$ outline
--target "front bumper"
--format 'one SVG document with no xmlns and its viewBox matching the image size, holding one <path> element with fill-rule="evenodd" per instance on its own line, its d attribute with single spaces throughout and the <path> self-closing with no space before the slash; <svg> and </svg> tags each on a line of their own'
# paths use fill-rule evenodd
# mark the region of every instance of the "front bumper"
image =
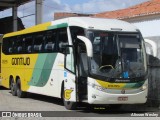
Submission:
<svg viewBox="0 0 160 120">
<path fill-rule="evenodd" d="M 88 96 L 88 103 L 91 104 L 142 104 L 146 102 L 147 100 L 147 88 L 146 90 L 135 93 L 129 94 L 115 94 L 111 93 L 113 94 L 109 93 L 100 91 L 95 89 L 90 86 L 87 87 L 89 87 Z M 122 100 L 121 100 L 118 98 L 126 98 Z"/>
</svg>

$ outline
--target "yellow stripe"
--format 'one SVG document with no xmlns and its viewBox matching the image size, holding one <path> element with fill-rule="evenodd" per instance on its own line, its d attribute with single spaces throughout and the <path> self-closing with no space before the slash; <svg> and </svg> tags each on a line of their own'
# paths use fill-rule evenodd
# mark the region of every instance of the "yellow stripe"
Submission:
<svg viewBox="0 0 160 120">
<path fill-rule="evenodd" d="M 125 88 L 123 87 L 127 84 L 125 83 L 112 83 L 99 80 L 96 80 L 99 84 L 100 85 L 105 88 L 110 89 L 120 89 Z"/>
</svg>

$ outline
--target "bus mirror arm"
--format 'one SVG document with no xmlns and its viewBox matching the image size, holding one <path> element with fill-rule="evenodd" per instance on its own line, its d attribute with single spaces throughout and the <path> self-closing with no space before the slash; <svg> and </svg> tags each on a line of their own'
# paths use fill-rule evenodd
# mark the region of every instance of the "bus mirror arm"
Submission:
<svg viewBox="0 0 160 120">
<path fill-rule="evenodd" d="M 84 42 L 86 46 L 87 52 L 88 57 L 93 57 L 93 47 L 91 41 L 87 38 L 83 36 L 77 36 L 77 38 Z"/>
<path fill-rule="evenodd" d="M 70 54 L 69 47 L 74 47 L 71 45 L 66 45 L 65 47 L 65 51 L 64 49 L 63 54 L 66 54 L 64 55 L 69 54 Z"/>
</svg>

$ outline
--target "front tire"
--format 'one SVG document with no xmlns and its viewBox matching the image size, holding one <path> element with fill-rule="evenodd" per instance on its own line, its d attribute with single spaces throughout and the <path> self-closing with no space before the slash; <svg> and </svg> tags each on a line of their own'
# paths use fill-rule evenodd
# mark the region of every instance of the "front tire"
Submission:
<svg viewBox="0 0 160 120">
<path fill-rule="evenodd" d="M 69 110 L 76 110 L 77 108 L 77 103 L 75 102 L 67 101 L 63 100 L 65 108 Z"/>
<path fill-rule="evenodd" d="M 21 88 L 21 84 L 20 79 L 18 79 L 16 84 L 17 90 L 17 95 L 19 98 L 23 98 L 27 96 L 27 93 L 22 91 Z"/>
<path fill-rule="evenodd" d="M 77 108 L 77 103 L 76 102 L 66 101 L 64 95 L 65 97 L 64 92 L 64 86 L 62 89 L 63 91 L 62 96 L 64 105 L 66 109 L 71 110 L 76 110 Z"/>
<path fill-rule="evenodd" d="M 11 80 L 11 86 L 10 84 L 11 92 L 11 93 L 13 96 L 17 96 L 17 87 L 15 83 L 14 82 L 13 77 Z"/>
</svg>

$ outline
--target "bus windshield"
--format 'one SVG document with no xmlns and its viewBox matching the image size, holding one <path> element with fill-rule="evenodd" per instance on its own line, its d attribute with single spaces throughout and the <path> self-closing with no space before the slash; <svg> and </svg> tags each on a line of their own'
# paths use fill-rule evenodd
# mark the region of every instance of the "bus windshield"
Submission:
<svg viewBox="0 0 160 120">
<path fill-rule="evenodd" d="M 101 76 L 109 78 L 122 78 L 124 79 L 141 77 L 145 75 L 146 73 L 146 65 L 145 52 L 142 39 L 138 33 L 131 34 L 127 33 L 123 33 L 100 31 L 87 31 L 87 35 L 90 40 L 91 40 L 93 47 L 93 58 L 91 58 L 90 65 L 91 73 L 95 75 Z"/>
</svg>

